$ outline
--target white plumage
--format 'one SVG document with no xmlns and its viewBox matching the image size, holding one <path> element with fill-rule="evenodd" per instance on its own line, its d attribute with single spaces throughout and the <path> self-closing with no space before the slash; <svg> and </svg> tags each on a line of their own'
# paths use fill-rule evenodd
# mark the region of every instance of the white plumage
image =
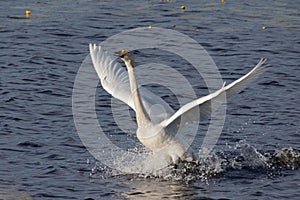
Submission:
<svg viewBox="0 0 300 200">
<path fill-rule="evenodd" d="M 179 127 L 182 118 L 191 122 L 201 119 L 208 116 L 211 110 L 210 105 L 213 101 L 218 102 L 218 98 L 226 94 L 227 98 L 240 92 L 246 85 L 260 74 L 266 70 L 264 64 L 267 59 L 261 59 L 257 65 L 248 73 L 227 86 L 223 85 L 220 89 L 206 96 L 197 99 L 183 106 L 176 112 L 162 99 L 145 88 L 137 86 L 134 70 L 134 61 L 132 52 L 123 51 L 121 57 L 127 67 L 127 71 L 117 62 L 108 55 L 101 47 L 94 44 L 90 44 L 90 53 L 94 67 L 101 81 L 103 88 L 114 97 L 129 105 L 135 111 L 138 125 L 137 136 L 141 143 L 155 153 L 162 155 L 167 161 L 176 163 L 179 159 L 184 160 L 193 160 L 192 154 L 187 151 L 187 147 L 184 145 L 184 141 L 180 141 L 175 135 Z M 158 104 L 165 108 L 154 115 L 149 115 L 150 108 Z M 195 109 L 200 112 L 195 114 Z"/>
</svg>

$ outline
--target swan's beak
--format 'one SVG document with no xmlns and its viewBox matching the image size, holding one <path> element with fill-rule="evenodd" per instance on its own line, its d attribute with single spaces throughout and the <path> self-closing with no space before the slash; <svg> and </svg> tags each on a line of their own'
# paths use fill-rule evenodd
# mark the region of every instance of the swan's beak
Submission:
<svg viewBox="0 0 300 200">
<path fill-rule="evenodd" d="M 115 52 L 115 55 L 121 58 L 125 56 L 128 52 L 127 50 L 122 50 L 118 52 Z"/>
</svg>

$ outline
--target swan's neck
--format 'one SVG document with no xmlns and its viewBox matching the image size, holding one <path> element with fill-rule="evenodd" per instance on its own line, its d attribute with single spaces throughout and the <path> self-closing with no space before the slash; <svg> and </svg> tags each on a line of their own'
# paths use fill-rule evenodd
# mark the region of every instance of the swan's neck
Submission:
<svg viewBox="0 0 300 200">
<path fill-rule="evenodd" d="M 139 89 L 137 85 L 134 69 L 134 67 L 132 62 L 125 62 L 128 72 L 130 82 L 131 92 L 135 108 L 136 116 L 138 127 L 144 127 L 150 124 L 151 122 L 150 118 L 144 107 L 143 103 L 141 99 Z"/>
</svg>

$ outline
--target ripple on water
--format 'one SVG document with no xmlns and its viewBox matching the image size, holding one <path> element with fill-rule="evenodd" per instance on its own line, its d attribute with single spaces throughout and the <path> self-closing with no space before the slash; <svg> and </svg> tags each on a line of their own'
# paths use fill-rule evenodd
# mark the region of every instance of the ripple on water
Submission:
<svg viewBox="0 0 300 200">
<path fill-rule="evenodd" d="M 30 200 L 30 196 L 21 191 L 28 191 L 35 199 L 89 199 L 110 198 L 114 199 L 135 198 L 216 199 L 227 198 L 232 199 L 267 198 L 298 199 L 299 195 L 299 88 L 299 44 L 299 4 L 296 0 L 276 1 L 228 1 L 224 3 L 206 0 L 200 1 L 194 0 L 186 1 L 186 11 L 180 11 L 180 1 L 123 1 L 122 5 L 115 1 L 65 0 L 40 1 L 30 0 L 28 1 L 1 1 L 0 28 L 0 152 L 0 199 L 20 199 L 23 194 Z M 244 74 L 261 57 L 266 57 L 272 68 L 254 82 L 243 92 L 228 101 L 227 119 L 216 152 L 199 165 L 191 163 L 182 163 L 171 167 L 160 177 L 150 174 L 124 174 L 100 165 L 86 164 L 86 158 L 93 159 L 80 140 L 76 132 L 72 114 L 72 90 L 76 74 L 81 63 L 88 54 L 88 44 L 92 42 L 98 43 L 113 35 L 132 28 L 149 27 L 164 27 L 179 31 L 190 36 L 201 44 L 213 58 L 225 81 L 229 83 Z M 203 94 L 207 91 L 204 81 L 193 72 L 187 69 L 181 58 L 177 61 L 173 56 L 154 48 L 153 53 L 137 54 L 146 63 L 153 62 L 152 58 L 171 66 L 191 80 L 199 90 L 196 94 Z M 108 116 L 104 125 L 108 133 L 119 128 Z M 156 87 L 153 91 L 175 102 L 173 97 Z M 110 98 L 106 95 L 101 101 L 103 108 L 109 110 Z M 117 131 L 112 138 L 122 139 L 126 137 L 125 133 Z M 234 143 L 245 138 L 250 146 Z M 130 146 L 137 144 L 136 140 L 130 144 L 125 138 L 121 142 Z M 25 18 L 25 9 L 31 9 L 31 17 Z M 262 25 L 268 28 L 262 31 Z"/>
</svg>

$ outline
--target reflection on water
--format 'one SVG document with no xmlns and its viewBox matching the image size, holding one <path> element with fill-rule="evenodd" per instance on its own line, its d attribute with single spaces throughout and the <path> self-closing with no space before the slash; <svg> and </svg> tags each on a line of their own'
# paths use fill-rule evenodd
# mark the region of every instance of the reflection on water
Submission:
<svg viewBox="0 0 300 200">
<path fill-rule="evenodd" d="M 15 186 L 8 184 L 10 183 L 3 184 L 5 183 L 1 183 L 0 186 L 0 199 L 7 200 L 16 200 L 14 199 L 23 200 L 33 200 L 33 198 L 25 192 L 19 191 Z"/>
<path fill-rule="evenodd" d="M 130 199 L 142 199 L 140 198 L 149 199 L 161 199 L 165 198 L 172 199 L 188 199 L 194 196 L 195 196 L 195 191 L 192 190 L 196 189 L 184 183 L 176 182 L 174 182 L 166 185 L 164 182 L 156 181 L 143 181 L 143 182 L 136 180 L 134 180 L 129 182 L 132 189 L 133 190 L 123 193 L 122 195 Z M 200 188 L 198 188 L 197 187 L 198 193 Z"/>
</svg>

